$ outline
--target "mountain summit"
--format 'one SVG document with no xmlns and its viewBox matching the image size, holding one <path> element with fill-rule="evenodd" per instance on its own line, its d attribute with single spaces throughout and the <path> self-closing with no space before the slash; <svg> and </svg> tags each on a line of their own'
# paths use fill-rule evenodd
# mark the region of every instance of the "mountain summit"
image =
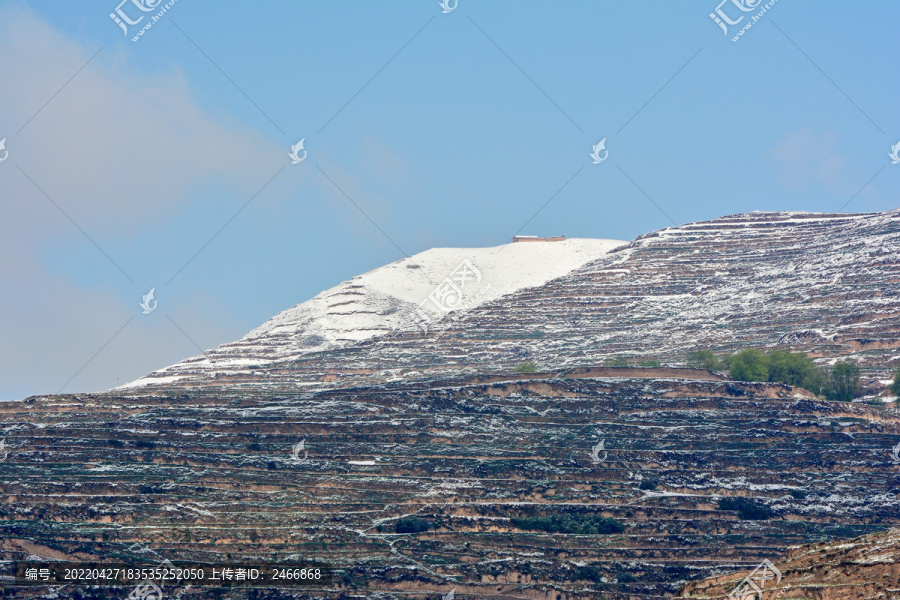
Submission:
<svg viewBox="0 0 900 600">
<path fill-rule="evenodd" d="M 575 238 L 558 241 L 517 243 L 485 248 L 434 248 L 359 275 L 278 314 L 237 341 L 225 344 L 124 385 L 120 389 L 154 384 L 167 385 L 185 379 L 198 380 L 241 374 L 267 363 L 287 363 L 310 353 L 334 350 L 397 331 L 433 331 L 452 321 L 457 314 L 523 289 L 542 285 L 601 257 L 628 242 L 613 240 Z"/>
<path fill-rule="evenodd" d="M 139 380 L 135 384 L 178 382 L 178 386 L 243 385 L 287 389 L 337 381 L 341 385 L 365 375 L 371 381 L 507 371 L 524 361 L 534 361 L 541 369 L 558 370 L 599 365 L 612 357 L 627 356 L 681 365 L 692 351 L 734 352 L 743 348 L 781 348 L 807 352 L 824 364 L 851 358 L 868 374 L 884 378 L 897 366 L 900 339 L 900 210 L 873 214 L 754 212 L 667 228 L 638 237 L 631 243 L 583 240 L 545 243 L 523 243 L 478 250 L 431 250 L 355 278 L 281 314 L 242 339 Z M 468 309 L 433 325 L 428 321 L 440 316 L 430 294 L 457 301 L 441 284 L 467 261 L 479 274 L 468 279 L 460 306 Z M 416 309 L 434 309 L 424 321 Z"/>
</svg>

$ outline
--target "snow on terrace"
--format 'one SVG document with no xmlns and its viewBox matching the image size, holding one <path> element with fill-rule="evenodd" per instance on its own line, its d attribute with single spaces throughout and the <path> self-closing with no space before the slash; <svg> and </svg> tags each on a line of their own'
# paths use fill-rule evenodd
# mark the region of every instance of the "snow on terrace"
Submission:
<svg viewBox="0 0 900 600">
<path fill-rule="evenodd" d="M 120 389 L 155 384 L 170 384 L 191 376 L 242 371 L 265 362 L 291 360 L 305 353 L 340 348 L 400 329 L 415 329 L 422 320 L 416 309 L 422 310 L 434 324 L 446 313 L 429 297 L 439 285 L 468 262 L 462 300 L 453 310 L 467 310 L 525 288 L 540 286 L 603 256 L 628 242 L 613 240 L 574 238 L 555 242 L 515 243 L 485 248 L 435 248 L 389 264 L 348 280 L 278 314 L 237 341 L 228 343 L 124 385 Z"/>
<path fill-rule="evenodd" d="M 775 232 L 772 226 L 796 226 L 820 224 L 835 222 L 858 221 L 862 223 L 873 224 L 873 218 L 894 219 L 900 214 L 900 209 L 881 214 L 863 213 L 823 213 L 783 212 L 769 213 L 757 211 L 725 216 L 714 220 L 687 223 L 680 226 L 668 227 L 639 236 L 634 242 L 645 244 L 649 241 L 677 237 L 723 233 L 732 235 L 737 231 L 745 231 L 749 235 L 767 235 Z"/>
</svg>

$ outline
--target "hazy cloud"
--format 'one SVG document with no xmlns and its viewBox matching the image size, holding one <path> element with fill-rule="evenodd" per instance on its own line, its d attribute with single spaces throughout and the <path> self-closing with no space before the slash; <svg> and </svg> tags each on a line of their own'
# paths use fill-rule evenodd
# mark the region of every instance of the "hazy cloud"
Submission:
<svg viewBox="0 0 900 600">
<path fill-rule="evenodd" d="M 133 315 L 140 314 L 135 297 L 123 298 L 120 289 L 125 278 L 111 270 L 90 284 L 78 281 L 49 262 L 47 255 L 90 242 L 20 173 L 20 168 L 102 248 L 105 236 L 121 236 L 172 217 L 192 204 L 200 189 L 227 189 L 241 198 L 250 196 L 285 160 L 284 149 L 242 124 L 211 116 L 196 103 L 189 85 L 178 70 L 147 75 L 129 63 L 128 58 L 103 51 L 63 89 L 59 89 L 98 51 L 73 41 L 24 8 L 7 6 L 0 9 L 0 122 L 0 139 L 6 137 L 9 156 L 0 169 L 0 272 L 5 293 L 0 296 L 0 381 L 16 382 L 17 388 L 0 387 L 0 399 L 14 397 L 25 387 L 53 393 Z M 155 322 L 134 320 L 96 360 L 104 369 L 87 368 L 65 389 L 88 390 L 114 385 L 116 372 L 123 379 L 141 376 L 150 365 L 163 366 L 197 351 L 161 314 Z M 188 330 L 200 345 L 218 338 L 233 320 L 214 298 L 189 317 Z M 98 251 L 98 264 L 108 265 Z M 136 281 L 143 274 L 130 273 Z"/>
</svg>

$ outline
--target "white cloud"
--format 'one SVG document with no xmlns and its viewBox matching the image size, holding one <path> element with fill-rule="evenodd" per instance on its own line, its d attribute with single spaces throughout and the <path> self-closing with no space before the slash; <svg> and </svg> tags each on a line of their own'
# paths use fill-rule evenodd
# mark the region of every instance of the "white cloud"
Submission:
<svg viewBox="0 0 900 600">
<path fill-rule="evenodd" d="M 229 184 L 245 185 L 268 177 L 281 160 L 282 149 L 249 128 L 210 117 L 195 102 L 187 82 L 179 72 L 146 75 L 129 66 L 126 58 L 100 54 L 29 122 L 32 117 L 96 51 L 67 38 L 30 13 L 14 8 L 0 9 L 0 55 L 8 58 L 0 62 L 2 116 L 0 121 L 8 141 L 10 162 L 20 166 L 54 199 L 71 207 L 80 218 L 99 227 L 121 228 L 163 216 L 187 198 L 195 182 L 210 178 Z M 10 202 L 6 194 L 0 202 Z M 21 133 L 14 134 L 28 121 Z"/>
<path fill-rule="evenodd" d="M 0 167 L 0 297 L 0 400 L 28 391 L 53 393 L 133 314 L 140 316 L 136 303 L 140 295 L 123 299 L 120 288 L 124 279 L 116 272 L 98 277 L 100 283 L 85 284 L 47 263 L 48 247 L 65 250 L 90 243 L 18 170 L 25 172 L 102 248 L 104 236 L 122 236 L 171 218 L 190 205 L 204 186 L 230 190 L 239 198 L 247 198 L 285 162 L 285 149 L 252 129 L 224 118 L 215 118 L 198 105 L 185 78 L 177 70 L 147 75 L 130 64 L 127 57 L 102 52 L 67 85 L 58 91 L 97 51 L 70 39 L 24 8 L 0 6 L 0 138 L 6 137 L 9 157 Z M 132 378 L 197 351 L 161 314 L 152 327 L 138 318 L 65 389 L 101 389 L 115 384 L 115 374 Z M 188 331 L 201 346 L 234 327 L 234 320 L 214 298 L 189 318 Z M 161 343 L 163 334 L 169 340 L 182 338 L 178 343 Z M 98 253 L 98 265 L 107 261 Z M 137 281 L 141 273 L 129 273 Z"/>
</svg>

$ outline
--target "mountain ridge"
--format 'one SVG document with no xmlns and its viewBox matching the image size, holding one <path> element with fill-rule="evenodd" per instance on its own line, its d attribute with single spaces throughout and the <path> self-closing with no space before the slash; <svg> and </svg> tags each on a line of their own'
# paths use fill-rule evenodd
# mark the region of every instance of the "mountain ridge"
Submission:
<svg viewBox="0 0 900 600">
<path fill-rule="evenodd" d="M 274 316 L 241 338 L 147 375 L 117 389 L 126 389 L 151 384 L 176 383 L 187 373 L 214 375 L 219 373 L 240 372 L 262 363 L 280 363 L 297 359 L 309 353 L 335 350 L 400 330 L 433 329 L 456 311 L 470 309 L 523 288 L 540 285 L 594 259 L 627 242 L 616 240 L 572 238 L 562 241 L 517 243 L 485 248 L 433 248 L 356 276 Z M 452 295 L 443 294 L 436 302 L 429 301 L 436 289 L 449 279 L 451 283 L 443 288 Z M 480 285 L 483 276 L 490 282 Z M 447 306 L 449 300 L 455 300 L 455 305 Z"/>
<path fill-rule="evenodd" d="M 509 369 L 529 359 L 545 370 L 592 366 L 619 355 L 664 360 L 672 366 L 683 365 L 688 353 L 702 348 L 727 353 L 747 347 L 780 347 L 808 353 L 825 366 L 839 359 L 855 360 L 871 377 L 884 379 L 900 362 L 900 294 L 896 290 L 900 275 L 900 210 L 882 213 L 742 213 L 650 232 L 541 285 L 524 288 L 475 306 L 450 322 L 438 333 L 409 327 L 340 348 L 310 352 L 291 360 L 230 374 L 197 372 L 179 382 L 190 387 L 237 385 L 287 389 L 302 386 L 361 384 L 361 380 L 427 376 L 431 373 L 474 373 Z"/>
</svg>

